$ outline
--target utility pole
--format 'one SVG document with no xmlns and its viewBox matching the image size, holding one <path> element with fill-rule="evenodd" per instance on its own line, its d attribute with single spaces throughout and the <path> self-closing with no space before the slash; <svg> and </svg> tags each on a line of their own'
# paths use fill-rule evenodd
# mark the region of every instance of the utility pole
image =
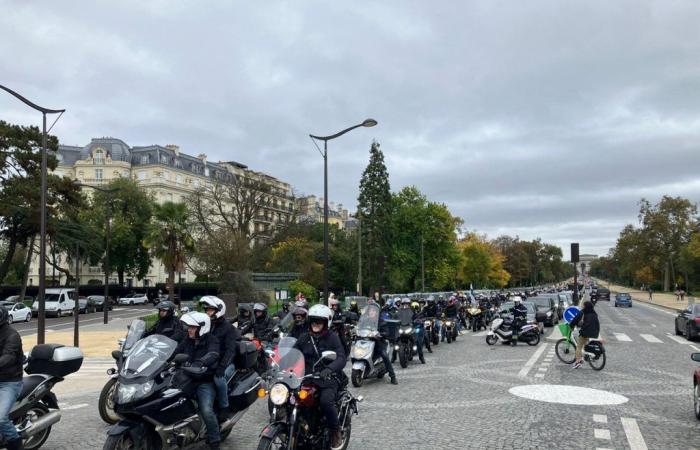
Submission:
<svg viewBox="0 0 700 450">
<path fill-rule="evenodd" d="M 76 257 L 75 268 L 76 272 L 75 291 L 74 321 L 74 346 L 79 348 L 79 314 L 80 310 L 79 299 L 79 293 L 80 277 L 79 272 L 80 268 L 79 264 L 80 256 L 79 243 L 76 243 Z M 86 301 L 86 312 L 87 314 L 89 305 Z"/>
<path fill-rule="evenodd" d="M 422 287 L 421 292 L 425 292 L 425 275 L 424 254 L 424 238 L 422 233 L 421 236 L 421 277 Z"/>
<path fill-rule="evenodd" d="M 358 214 L 358 280 L 357 284 L 358 288 L 358 296 L 362 296 L 362 247 L 361 245 L 362 219 L 360 214 Z"/>
</svg>

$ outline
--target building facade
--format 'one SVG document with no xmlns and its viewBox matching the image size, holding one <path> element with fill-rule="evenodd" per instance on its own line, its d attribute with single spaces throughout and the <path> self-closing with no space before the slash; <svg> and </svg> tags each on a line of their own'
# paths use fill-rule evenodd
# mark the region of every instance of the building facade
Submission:
<svg viewBox="0 0 700 450">
<path fill-rule="evenodd" d="M 299 197 L 296 200 L 296 206 L 300 220 L 316 223 L 322 223 L 324 218 L 324 197 L 318 198 L 314 195 Z M 329 225 L 336 225 L 341 229 L 352 228 L 355 220 L 350 214 L 348 210 L 343 207 L 340 203 L 329 202 Z"/>
<path fill-rule="evenodd" d="M 183 153 L 177 145 L 130 146 L 120 139 L 106 137 L 92 139 L 90 143 L 83 147 L 60 145 L 57 153 L 58 165 L 54 174 L 71 178 L 82 184 L 94 186 L 106 185 L 116 178 L 131 178 L 152 194 L 159 204 L 167 201 L 183 202 L 198 189 L 217 183 L 232 183 L 240 176 L 263 182 L 267 188 L 264 204 L 252 225 L 259 234 L 259 239 L 265 239 L 272 236 L 278 225 L 289 222 L 294 214 L 295 206 L 291 185 L 267 174 L 250 170 L 246 165 L 235 162 L 210 162 L 205 154 L 194 156 Z M 126 283 L 136 287 L 166 282 L 167 272 L 160 262 L 154 258 L 150 271 L 144 280 L 126 279 Z M 104 274 L 101 266 L 84 267 L 80 275 L 81 284 L 104 282 Z M 38 260 L 34 259 L 30 269 L 30 281 L 38 280 Z M 64 283 L 64 279 L 52 279 L 52 269 L 47 266 L 47 278 L 54 283 Z M 195 275 L 188 271 L 181 273 L 183 281 L 194 281 Z M 117 282 L 116 272 L 110 275 L 110 282 Z M 88 195 L 94 190 L 87 188 Z"/>
</svg>

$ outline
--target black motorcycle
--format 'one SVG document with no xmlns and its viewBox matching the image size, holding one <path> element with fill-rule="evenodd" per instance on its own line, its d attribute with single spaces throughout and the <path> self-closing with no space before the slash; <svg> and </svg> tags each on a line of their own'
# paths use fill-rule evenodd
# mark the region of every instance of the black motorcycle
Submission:
<svg viewBox="0 0 700 450">
<path fill-rule="evenodd" d="M 447 343 L 451 343 L 457 339 L 457 324 L 456 322 L 457 318 L 451 317 L 445 317 L 443 313 L 441 320 L 441 328 L 442 338 L 447 340 Z"/>
<path fill-rule="evenodd" d="M 182 365 L 190 358 L 186 355 L 173 355 L 178 343 L 162 335 L 153 335 L 139 341 L 132 349 L 119 373 L 118 387 L 114 398 L 115 410 L 123 419 L 109 430 L 103 450 L 139 449 L 150 450 L 180 449 L 204 440 L 206 436 L 206 427 L 198 412 L 195 396 L 196 384 L 193 379 L 205 373 L 208 368 Z M 261 379 L 254 370 L 257 352 L 252 342 L 239 342 L 234 362 L 236 371 L 229 381 L 229 405 L 234 414 L 220 423 L 221 440 L 226 438 L 251 404 L 257 399 L 257 391 L 261 384 Z"/>
<path fill-rule="evenodd" d="M 319 407 L 319 390 L 313 381 L 321 379 L 318 373 L 305 374 L 305 361 L 302 353 L 291 346 L 285 346 L 286 352 L 279 352 L 278 360 L 273 363 L 272 383 L 268 393 L 273 406 L 270 416 L 270 422 L 261 432 L 258 450 L 285 449 L 291 450 L 295 449 L 324 450 L 330 449 L 330 431 L 324 416 Z M 357 414 L 357 403 L 362 401 L 362 397 L 355 398 L 347 389 L 348 381 L 346 376 L 339 381 L 339 390 L 336 401 L 342 441 L 341 448 L 346 449 L 350 441 L 352 416 Z M 321 367 L 321 363 L 333 361 L 336 357 L 336 352 L 324 351 L 314 367 Z"/>
<path fill-rule="evenodd" d="M 39 448 L 45 443 L 49 436 L 53 425 L 60 421 L 61 415 L 56 397 L 52 390 L 54 385 L 64 380 L 64 377 L 79 370 L 83 361 L 83 355 L 78 347 L 68 347 L 58 344 L 42 344 L 33 347 L 26 361 L 25 371 L 28 375 L 22 378 L 23 384 L 19 397 L 14 404 L 10 412 L 9 417 L 22 439 L 25 450 L 35 450 Z M 0 448 L 4 448 L 6 443 L 0 436 Z"/>
<path fill-rule="evenodd" d="M 401 309 L 398 314 L 400 322 L 398 332 L 398 338 L 395 344 L 394 351 L 398 353 L 399 361 L 402 368 L 406 368 L 409 361 L 412 361 L 417 349 L 415 331 L 412 318 L 414 313 L 409 309 Z"/>
</svg>

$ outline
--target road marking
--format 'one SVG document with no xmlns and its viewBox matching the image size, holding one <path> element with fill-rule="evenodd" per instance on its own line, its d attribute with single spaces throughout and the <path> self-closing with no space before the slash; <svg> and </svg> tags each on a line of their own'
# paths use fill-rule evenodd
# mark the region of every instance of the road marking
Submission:
<svg viewBox="0 0 700 450">
<path fill-rule="evenodd" d="M 655 328 L 657 327 L 657 325 L 652 323 L 651 326 Z"/>
<path fill-rule="evenodd" d="M 694 345 L 689 345 L 689 347 L 690 347 L 694 350 L 700 352 L 700 348 L 699 348 Z"/>
<path fill-rule="evenodd" d="M 541 367 L 537 369 L 539 370 L 538 371 L 542 372 L 546 372 L 548 368 L 546 367 Z"/>
<path fill-rule="evenodd" d="M 481 337 L 479 336 L 484 336 L 488 333 L 488 329 L 487 331 L 483 331 L 471 334 L 473 335 L 471 336 Z"/>
<path fill-rule="evenodd" d="M 543 373 L 536 373 L 534 376 L 538 378 L 544 378 L 545 374 Z"/>
<path fill-rule="evenodd" d="M 616 338 L 618 341 L 627 342 L 632 342 L 632 340 L 630 337 L 623 333 L 613 333 Z"/>
<path fill-rule="evenodd" d="M 607 415 L 603 415 L 595 414 L 593 416 L 593 421 L 597 423 L 607 423 Z"/>
<path fill-rule="evenodd" d="M 667 337 L 671 339 L 680 344 L 686 345 L 690 345 L 690 343 L 686 340 L 677 336 L 674 336 L 670 334 L 667 334 Z"/>
<path fill-rule="evenodd" d="M 89 406 L 87 403 L 83 403 L 83 404 L 72 405 L 61 408 L 65 411 L 70 410 L 73 410 L 83 408 Z"/>
<path fill-rule="evenodd" d="M 631 418 L 625 418 L 621 418 L 623 428 L 627 437 L 628 442 L 631 450 L 648 450 L 647 446 L 642 435 L 636 420 Z"/>
<path fill-rule="evenodd" d="M 653 343 L 663 343 L 663 341 L 662 341 L 653 335 L 647 334 L 640 334 L 640 336 L 648 342 Z"/>
<path fill-rule="evenodd" d="M 607 429 L 594 429 L 594 435 L 596 439 L 612 440 L 611 439 L 610 431 Z"/>
<path fill-rule="evenodd" d="M 538 349 L 535 352 L 530 358 L 519 372 L 518 375 L 520 377 L 526 377 L 529 372 L 539 358 L 546 349 L 548 344 L 545 343 Z"/>
</svg>

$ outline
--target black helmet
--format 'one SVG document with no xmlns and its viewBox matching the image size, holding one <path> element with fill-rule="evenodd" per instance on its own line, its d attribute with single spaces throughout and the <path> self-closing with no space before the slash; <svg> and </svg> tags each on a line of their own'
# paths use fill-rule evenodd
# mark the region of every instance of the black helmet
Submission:
<svg viewBox="0 0 700 450">
<path fill-rule="evenodd" d="M 9 314 L 7 310 L 4 306 L 0 306 L 0 327 L 1 327 L 5 326 L 8 322 L 8 320 Z"/>
<path fill-rule="evenodd" d="M 170 301 L 165 301 L 158 303 L 157 308 L 160 311 L 167 311 L 167 316 L 169 317 L 173 316 L 176 308 L 176 305 Z"/>
</svg>

